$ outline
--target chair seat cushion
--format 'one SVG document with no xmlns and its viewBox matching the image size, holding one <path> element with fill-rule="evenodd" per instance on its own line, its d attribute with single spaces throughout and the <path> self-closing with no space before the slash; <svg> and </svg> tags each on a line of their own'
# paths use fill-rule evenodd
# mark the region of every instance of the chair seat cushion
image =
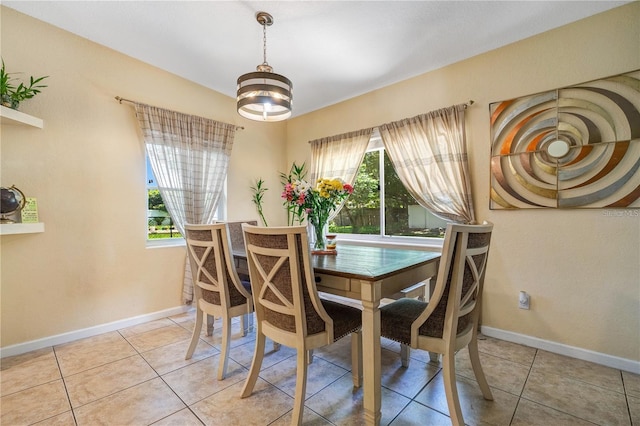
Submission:
<svg viewBox="0 0 640 426">
<path fill-rule="evenodd" d="M 429 304 L 415 299 L 405 298 L 396 301 L 380 308 L 381 316 L 381 335 L 392 340 L 405 344 L 411 344 L 411 328 L 412 324 Z M 446 306 L 439 304 L 430 316 L 419 329 L 419 334 L 430 337 L 441 338 L 443 333 Z M 457 332 L 460 332 L 466 328 L 470 320 L 470 315 L 462 316 L 458 321 Z"/>
<path fill-rule="evenodd" d="M 360 330 L 362 326 L 362 313 L 359 309 L 335 302 L 323 299 L 322 304 L 328 315 L 333 319 L 334 337 L 334 342 L 351 333 Z"/>
</svg>

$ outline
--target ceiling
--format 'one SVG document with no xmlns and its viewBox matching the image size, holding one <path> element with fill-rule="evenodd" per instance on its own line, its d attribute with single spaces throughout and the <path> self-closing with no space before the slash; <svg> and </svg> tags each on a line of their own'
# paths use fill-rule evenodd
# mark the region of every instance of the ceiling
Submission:
<svg viewBox="0 0 640 426">
<path fill-rule="evenodd" d="M 265 11 L 274 16 L 274 24 L 267 28 L 267 60 L 275 72 L 292 79 L 294 90 L 294 116 L 310 112 L 341 101 L 447 65 L 622 5 L 631 1 L 150 1 L 20 1 L 2 0 L 3 5 L 235 98 L 237 76 L 253 71 L 263 60 L 262 26 L 254 19 L 257 11 Z"/>
</svg>

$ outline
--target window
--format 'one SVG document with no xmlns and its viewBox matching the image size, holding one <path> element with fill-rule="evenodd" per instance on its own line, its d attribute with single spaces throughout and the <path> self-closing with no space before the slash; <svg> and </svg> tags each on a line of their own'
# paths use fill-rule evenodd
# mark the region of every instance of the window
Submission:
<svg viewBox="0 0 640 426">
<path fill-rule="evenodd" d="M 154 174 L 147 156 L 146 161 L 147 195 L 148 202 L 147 225 L 147 240 L 171 240 L 182 239 L 182 236 L 175 227 L 172 219 L 167 210 L 161 195 L 160 194 Z"/>
<path fill-rule="evenodd" d="M 392 237 L 399 242 L 417 242 L 415 237 L 442 239 L 448 222 L 434 215 L 418 204 L 408 192 L 397 175 L 386 153 L 380 137 L 374 132 L 354 184 L 354 191 L 340 212 L 329 225 L 330 232 L 347 234 L 356 239 L 382 239 Z"/>
<path fill-rule="evenodd" d="M 151 245 L 174 245 L 175 243 L 184 241 L 183 237 L 175 226 L 172 219 L 167 210 L 158 188 L 156 180 L 148 157 L 146 157 L 147 205 L 148 203 L 147 218 L 147 242 Z M 218 203 L 217 213 L 215 219 L 221 218 L 225 217 L 224 213 L 226 204 L 226 182 Z"/>
</svg>

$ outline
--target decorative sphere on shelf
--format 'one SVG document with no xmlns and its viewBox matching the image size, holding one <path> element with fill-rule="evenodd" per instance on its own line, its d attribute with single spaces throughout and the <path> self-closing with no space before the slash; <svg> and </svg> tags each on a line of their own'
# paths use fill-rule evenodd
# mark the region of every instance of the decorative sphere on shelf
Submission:
<svg viewBox="0 0 640 426">
<path fill-rule="evenodd" d="M 4 187 L 0 188 L 0 212 L 1 214 L 0 223 L 13 223 L 16 222 L 8 217 L 8 216 L 19 211 L 25 206 L 26 198 L 23 192 L 13 185 L 9 188 Z"/>
</svg>

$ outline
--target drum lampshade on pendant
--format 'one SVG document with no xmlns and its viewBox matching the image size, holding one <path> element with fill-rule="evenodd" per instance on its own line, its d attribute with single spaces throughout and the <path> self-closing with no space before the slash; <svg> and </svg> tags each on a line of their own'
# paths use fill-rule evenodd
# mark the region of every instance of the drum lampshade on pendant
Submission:
<svg viewBox="0 0 640 426">
<path fill-rule="evenodd" d="M 274 73 L 272 67 L 267 63 L 266 54 L 266 27 L 273 24 L 273 17 L 265 12 L 257 12 L 256 17 L 257 22 L 263 26 L 263 63 L 257 66 L 257 71 L 245 74 L 239 77 L 237 81 L 237 110 L 240 115 L 251 120 L 272 122 L 285 120 L 291 116 L 292 102 L 292 84 L 289 79 L 281 75 Z"/>
</svg>

